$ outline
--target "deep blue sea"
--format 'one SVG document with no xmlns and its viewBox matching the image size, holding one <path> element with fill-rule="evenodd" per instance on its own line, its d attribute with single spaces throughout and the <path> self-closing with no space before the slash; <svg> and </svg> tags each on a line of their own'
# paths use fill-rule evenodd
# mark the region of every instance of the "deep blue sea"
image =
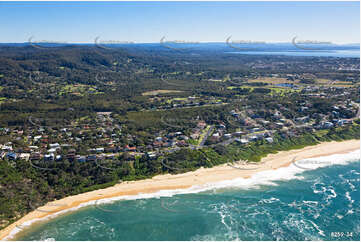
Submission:
<svg viewBox="0 0 361 242">
<path fill-rule="evenodd" d="M 210 185 L 206 187 L 195 187 L 186 191 L 165 191 L 146 199 L 124 200 L 83 207 L 78 210 L 66 213 L 52 219 L 33 224 L 29 227 L 22 227 L 22 231 L 18 233 L 15 239 L 20 240 L 43 240 L 47 239 L 56 240 L 355 240 L 360 241 L 360 151 L 350 153 L 311 159 L 306 162 L 297 162 L 289 167 L 281 168 L 276 170 L 258 173 L 249 179 L 241 179 Z M 176 194 L 180 192 L 187 194 Z"/>
</svg>

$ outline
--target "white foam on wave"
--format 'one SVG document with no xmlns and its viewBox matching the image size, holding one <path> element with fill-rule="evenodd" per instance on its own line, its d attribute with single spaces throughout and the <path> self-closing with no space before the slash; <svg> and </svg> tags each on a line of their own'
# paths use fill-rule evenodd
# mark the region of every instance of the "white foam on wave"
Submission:
<svg viewBox="0 0 361 242">
<path fill-rule="evenodd" d="M 294 162 L 294 165 L 302 169 L 311 170 L 323 167 L 335 165 L 346 165 L 354 161 L 360 160 L 360 150 L 357 150 L 352 152 L 344 154 L 337 154 L 326 156 L 314 158 L 305 159 Z"/>
<path fill-rule="evenodd" d="M 292 164 L 287 167 L 283 167 L 273 170 L 262 171 L 254 174 L 249 178 L 239 178 L 201 185 L 196 185 L 186 189 L 163 190 L 153 193 L 121 196 L 91 201 L 80 204 L 79 206 L 64 210 L 58 212 L 41 218 L 30 220 L 14 228 L 4 240 L 11 239 L 13 236 L 33 223 L 50 219 L 62 214 L 72 211 L 78 210 L 80 208 L 92 205 L 110 203 L 121 200 L 131 200 L 155 198 L 166 197 L 171 197 L 180 194 L 189 194 L 198 193 L 206 191 L 232 187 L 245 189 L 258 188 L 262 185 L 271 185 L 276 186 L 277 184 L 273 181 L 282 181 L 296 179 L 303 179 L 303 177 L 297 174 L 301 173 L 307 170 L 312 170 L 323 167 L 333 165 L 345 165 L 355 161 L 360 160 L 360 149 L 346 154 L 339 154 L 302 160 L 300 161 L 310 161 L 309 163 L 297 161 L 296 164 Z M 309 164 L 305 170 L 305 164 Z M 302 168 L 300 165 L 302 162 Z"/>
</svg>

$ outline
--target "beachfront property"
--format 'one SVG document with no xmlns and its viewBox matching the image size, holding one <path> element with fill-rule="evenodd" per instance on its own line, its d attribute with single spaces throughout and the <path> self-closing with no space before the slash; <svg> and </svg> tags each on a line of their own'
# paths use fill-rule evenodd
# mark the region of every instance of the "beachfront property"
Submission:
<svg viewBox="0 0 361 242">
<path fill-rule="evenodd" d="M 88 162 L 110 154 L 119 156 L 126 152 L 143 156 L 154 158 L 155 154 L 159 155 L 165 152 L 173 152 L 181 148 L 192 148 L 194 143 L 200 143 L 202 139 L 204 144 L 213 145 L 232 139 L 241 144 L 246 144 L 260 140 L 264 140 L 269 143 L 273 143 L 273 134 L 286 131 L 287 135 L 294 136 L 297 129 L 308 129 L 312 132 L 353 124 L 353 119 L 344 114 L 348 112 L 352 116 L 358 112 L 354 103 L 344 101 L 332 106 L 333 111 L 328 113 L 309 113 L 310 103 L 300 103 L 298 108 L 299 116 L 292 119 L 286 119 L 282 111 L 286 108 L 280 104 L 276 110 L 265 111 L 272 118 L 267 120 L 255 114 L 255 110 L 249 109 L 244 112 L 233 110 L 229 113 L 233 120 L 231 123 L 219 122 L 205 138 L 206 127 L 211 125 L 202 119 L 196 123 L 196 127 L 192 128 L 188 136 L 174 128 L 172 132 L 159 132 L 154 135 L 154 139 L 140 147 L 130 144 L 137 138 L 130 134 L 122 134 L 121 129 L 121 124 L 116 124 L 116 120 L 112 118 L 112 112 L 97 112 L 96 124 L 85 123 L 70 127 L 59 127 L 55 130 L 41 129 L 31 126 L 23 129 L 13 128 L 2 129 L 2 134 L 12 137 L 11 141 L 1 144 L 2 157 L 9 160 L 21 159 L 28 160 L 60 161 L 64 158 L 73 161 Z M 94 144 L 85 151 L 76 149 L 93 133 Z M 26 138 L 25 146 L 14 145 L 13 141 Z M 120 138 L 126 136 L 131 143 L 122 143 Z M 228 132 L 233 129 L 237 129 L 233 132 Z"/>
</svg>

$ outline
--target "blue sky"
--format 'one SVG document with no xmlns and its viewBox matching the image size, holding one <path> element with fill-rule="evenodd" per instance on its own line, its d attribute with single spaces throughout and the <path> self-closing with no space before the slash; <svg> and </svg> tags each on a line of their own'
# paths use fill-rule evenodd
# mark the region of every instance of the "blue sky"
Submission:
<svg viewBox="0 0 361 242">
<path fill-rule="evenodd" d="M 198 41 L 218 41 L 223 42 L 229 35 L 234 40 L 245 40 L 275 42 L 290 42 L 295 35 L 301 40 L 331 41 L 335 43 L 359 43 L 360 29 L 360 2 L 0 2 L 0 42 L 25 42 L 33 35 L 33 41 L 85 42 L 92 43 L 98 35 L 102 41 L 112 41 L 159 42 L 164 35 L 169 40 Z"/>
</svg>

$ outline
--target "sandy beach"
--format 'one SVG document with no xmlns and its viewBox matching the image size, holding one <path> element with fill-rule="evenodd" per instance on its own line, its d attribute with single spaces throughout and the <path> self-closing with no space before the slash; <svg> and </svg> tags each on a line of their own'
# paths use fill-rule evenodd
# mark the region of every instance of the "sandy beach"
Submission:
<svg viewBox="0 0 361 242">
<path fill-rule="evenodd" d="M 138 181 L 128 182 L 124 182 L 111 187 L 64 198 L 56 201 L 51 202 L 26 215 L 11 225 L 0 231 L 0 240 L 10 239 L 11 230 L 12 231 L 26 222 L 36 219 L 40 219 L 54 214 L 61 211 L 77 207 L 81 204 L 102 199 L 128 195 L 136 195 L 142 193 L 154 193 L 163 190 L 169 190 L 189 188 L 195 185 L 201 185 L 239 178 L 248 178 L 258 172 L 288 166 L 295 160 L 299 160 L 329 155 L 346 153 L 360 149 L 360 140 L 350 140 L 340 142 L 326 142 L 313 146 L 309 146 L 302 149 L 279 152 L 275 154 L 270 154 L 261 160 L 261 164 L 257 165 L 252 164 L 246 165 L 233 165 L 242 169 L 237 169 L 227 164 L 222 165 L 211 168 L 201 168 L 193 172 L 175 175 L 159 175 L 149 179 Z"/>
</svg>

